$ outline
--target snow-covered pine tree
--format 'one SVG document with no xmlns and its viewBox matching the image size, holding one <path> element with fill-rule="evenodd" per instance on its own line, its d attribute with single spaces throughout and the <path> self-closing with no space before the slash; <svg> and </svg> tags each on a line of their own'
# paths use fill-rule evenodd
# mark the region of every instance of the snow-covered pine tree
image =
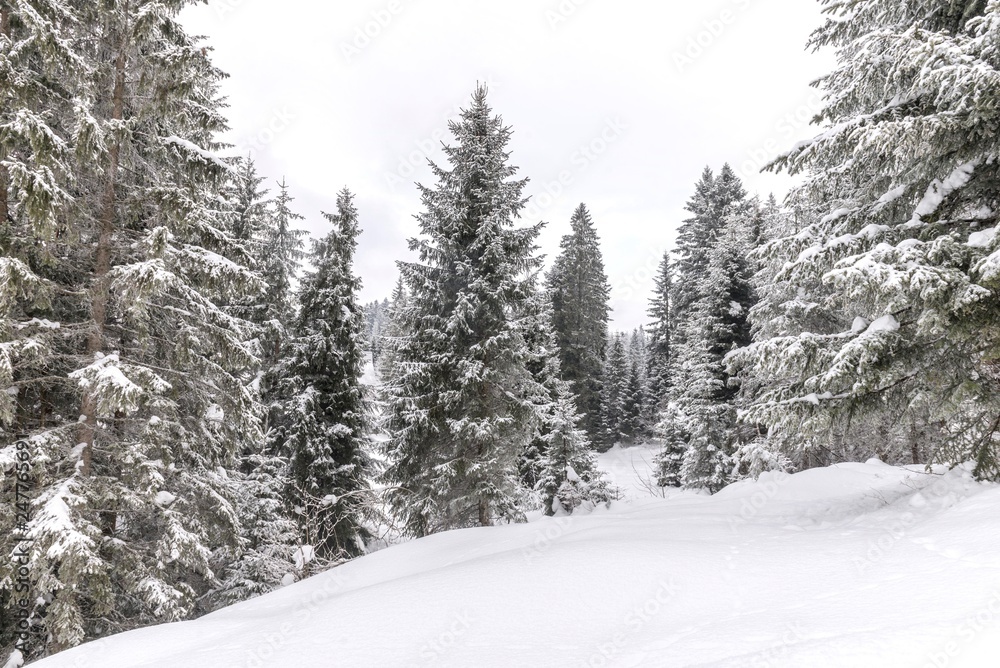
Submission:
<svg viewBox="0 0 1000 668">
<path fill-rule="evenodd" d="M 579 426 L 580 418 L 569 381 L 561 380 L 558 339 L 552 327 L 552 297 L 548 290 L 540 290 L 531 299 L 526 318 L 522 318 L 524 337 L 533 355 L 528 367 L 543 394 L 537 399 L 540 417 L 538 433 L 522 455 L 519 469 L 526 484 L 538 493 L 542 507 L 547 515 L 569 514 L 582 505 L 591 508 L 610 499 L 609 487 L 597 469 L 589 438 Z"/>
<path fill-rule="evenodd" d="M 553 313 L 553 326 L 558 338 L 563 378 L 571 383 L 572 390 L 578 397 L 578 409 L 583 417 L 582 427 L 594 441 L 600 436 L 602 370 L 608 344 L 608 331 L 610 288 L 605 271 L 599 238 L 591 216 L 585 205 L 581 203 L 570 218 L 571 233 L 562 238 L 560 251 L 548 276 L 548 288 L 552 295 Z"/>
<path fill-rule="evenodd" d="M 14 0 L 0 3 L 0 480 L 0 626 L 0 657 L 11 656 L 12 663 L 34 657 L 14 655 L 15 627 L 11 601 L 15 599 L 11 556 L 17 548 L 15 528 L 15 439 L 28 436 L 33 460 L 47 450 L 71 445 L 78 405 L 65 410 L 77 399 L 66 378 L 80 333 L 61 322 L 79 307 L 77 293 L 69 295 L 65 289 L 69 252 L 68 239 L 77 227 L 66 214 L 74 190 L 76 133 L 87 134 L 90 101 L 75 97 L 92 71 L 79 52 L 79 43 L 66 38 L 76 19 L 70 4 L 56 0 Z M 35 653 L 42 652 L 44 628 L 36 614 L 31 618 Z M 41 484 L 40 466 L 33 466 L 31 486 Z"/>
<path fill-rule="evenodd" d="M 360 231 L 352 194 L 346 188 L 337 195 L 337 214 L 323 214 L 333 227 L 323 239 L 314 242 L 309 261 L 313 269 L 303 278 L 299 293 L 299 306 L 288 358 L 278 366 L 280 414 L 273 426 L 275 449 L 290 458 L 291 498 L 299 517 L 300 532 L 317 557 L 329 561 L 362 554 L 371 535 L 364 522 L 372 504 L 369 480 L 373 464 L 368 453 L 371 409 L 365 387 L 361 383 L 364 359 L 362 344 L 362 313 L 356 298 L 362 283 L 353 273 L 353 259 Z"/>
<path fill-rule="evenodd" d="M 841 3 L 826 0 L 830 18 L 811 38 L 811 45 L 838 48 L 838 67 L 818 83 L 826 91 L 825 131 L 778 160 L 776 167 L 811 174 L 797 197 L 810 208 L 796 233 L 770 245 L 768 256 L 781 265 L 773 294 L 756 316 L 759 323 L 777 309 L 782 327 L 733 360 L 736 366 L 757 375 L 762 385 L 745 417 L 769 426 L 774 438 L 792 454 L 795 442 L 824 441 L 831 431 L 850 441 L 860 432 L 860 418 L 882 425 L 893 443 L 912 441 L 915 456 L 928 449 L 936 461 L 951 463 L 973 460 L 978 477 L 999 479 L 998 438 L 1000 422 L 1000 332 L 996 317 L 1000 284 L 1000 235 L 996 234 L 1000 195 L 1000 167 L 993 140 L 1000 113 L 993 103 L 1000 66 L 1000 6 L 996 2 L 902 3 L 881 0 Z"/>
<path fill-rule="evenodd" d="M 456 143 L 443 147 L 451 169 L 431 165 L 439 185 L 420 188 L 425 210 L 418 217 L 423 238 L 410 240 L 411 249 L 419 253 L 419 262 L 399 263 L 409 295 L 402 313 L 404 333 L 394 351 L 394 373 L 386 381 L 387 481 L 391 486 L 388 500 L 409 531 L 415 535 L 521 517 L 518 459 L 536 433 L 540 419 L 535 401 L 542 393 L 527 367 L 531 358 L 520 324 L 534 290 L 534 274 L 540 265 L 535 243 L 541 224 L 517 229 L 514 224 L 526 202 L 521 196 L 526 180 L 512 180 L 516 172 L 505 149 L 512 131 L 489 110 L 486 87 L 478 87 L 459 120 L 448 124 Z"/>
<path fill-rule="evenodd" d="M 75 184 L 55 220 L 62 231 L 53 246 L 62 261 L 46 270 L 59 296 L 46 311 L 47 327 L 67 334 L 60 345 L 60 364 L 48 370 L 51 387 L 39 404 L 23 407 L 35 417 L 14 427 L 29 435 L 34 462 L 33 483 L 38 492 L 31 523 L 33 599 L 40 653 L 75 645 L 85 638 L 192 614 L 200 596 L 214 584 L 213 553 L 234 542 L 240 525 L 229 494 L 232 482 L 226 468 L 245 439 L 259 438 L 256 401 L 242 381 L 257 361 L 245 344 L 250 328 L 219 306 L 260 285 L 253 273 L 229 259 L 231 242 L 217 204 L 227 165 L 213 156 L 215 133 L 225 128 L 215 87 L 221 75 L 174 18 L 184 3 L 76 4 L 76 20 L 60 25 L 55 37 L 75 49 L 89 76 L 64 80 L 64 93 L 78 101 L 72 141 Z M 30 15 L 29 3 L 18 3 L 26 9 L 11 25 Z M 16 379 L 27 366 L 18 365 L 12 373 Z"/>
<path fill-rule="evenodd" d="M 707 268 L 709 251 L 714 246 L 717 235 L 724 225 L 730 208 L 744 199 L 746 194 L 739 179 L 727 163 L 715 177 L 710 168 L 706 167 L 695 187 L 695 193 L 685 207 L 692 215 L 679 226 L 676 245 L 672 284 L 673 292 L 670 305 L 676 322 L 685 320 L 693 304 L 700 296 L 698 289 Z"/>
<path fill-rule="evenodd" d="M 628 392 L 630 369 L 624 335 L 620 332 L 616 332 L 609 346 L 602 373 L 603 380 L 601 392 L 601 433 L 600 449 L 604 451 L 623 441 L 625 437 L 622 430 L 626 419 L 626 404 Z"/>
<path fill-rule="evenodd" d="M 257 293 L 247 295 L 227 310 L 255 324 L 252 337 L 261 359 L 260 365 L 249 371 L 246 382 L 257 391 L 263 403 L 265 438 L 244 441 L 232 478 L 232 496 L 242 522 L 238 545 L 221 553 L 218 558 L 221 583 L 208 600 L 212 607 L 234 603 L 275 589 L 295 576 L 294 554 L 301 542 L 287 493 L 291 483 L 288 459 L 277 451 L 267 433 L 267 427 L 273 408 L 276 368 L 289 321 L 294 313 L 290 288 L 301 252 L 298 231 L 290 229 L 274 214 L 267 190 L 261 186 L 267 178 L 258 174 L 254 162 L 250 158 L 237 160 L 225 193 L 230 214 L 229 230 L 240 253 L 230 259 L 249 262 L 255 269 L 267 272 L 267 281 Z M 287 202 L 283 202 L 285 219 L 289 218 Z M 293 250 L 292 262 L 287 257 L 289 247 Z"/>
<path fill-rule="evenodd" d="M 389 298 L 382 301 L 375 301 L 367 304 L 363 307 L 365 326 L 365 344 L 370 354 L 371 363 L 377 368 L 384 344 L 384 338 L 388 324 L 388 313 L 390 305 Z"/>
<path fill-rule="evenodd" d="M 647 380 L 646 389 L 647 399 L 644 418 L 651 427 L 657 421 L 659 412 L 666 408 L 670 386 L 672 315 L 671 316 L 672 265 L 669 253 L 664 253 L 654 280 L 654 289 L 647 313 L 651 322 L 649 327 L 647 361 Z"/>
<path fill-rule="evenodd" d="M 291 210 L 291 204 L 294 200 L 289 191 L 289 187 L 284 178 L 278 185 L 278 192 L 273 203 L 273 210 L 261 234 L 262 254 L 259 262 L 263 279 L 267 285 L 264 301 L 265 310 L 254 320 L 265 328 L 263 359 L 267 367 L 273 366 L 281 355 L 282 347 L 288 338 L 287 323 L 294 321 L 295 309 L 294 283 L 305 255 L 305 239 L 308 235 L 307 231 L 293 227 L 295 221 L 305 219 Z"/>
<path fill-rule="evenodd" d="M 736 402 L 738 385 L 726 370 L 725 359 L 727 354 L 750 343 L 749 311 L 757 300 L 751 284 L 754 270 L 748 255 L 753 251 L 757 235 L 758 208 L 752 203 L 743 203 L 730 211 L 725 225 L 717 234 L 715 242 L 708 252 L 706 269 L 698 288 L 699 298 L 693 303 L 678 353 L 681 385 L 676 395 L 677 407 L 686 416 L 684 427 L 690 434 L 680 477 L 685 486 L 716 491 L 726 484 L 732 468 L 732 456 L 745 438 L 738 432 Z"/>
<path fill-rule="evenodd" d="M 393 378 L 395 372 L 396 350 L 401 340 L 406 333 L 405 314 L 407 302 L 407 294 L 405 285 L 402 275 L 397 280 L 391 296 L 385 309 L 385 325 L 381 337 L 382 341 L 379 359 L 376 365 L 376 371 L 384 386 L 388 379 Z M 384 401 L 385 397 L 380 395 L 379 402 Z"/>
</svg>

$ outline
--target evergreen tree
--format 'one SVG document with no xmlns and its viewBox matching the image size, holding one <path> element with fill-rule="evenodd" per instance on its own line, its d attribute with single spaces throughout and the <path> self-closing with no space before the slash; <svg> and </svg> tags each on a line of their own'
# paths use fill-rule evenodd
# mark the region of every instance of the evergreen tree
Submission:
<svg viewBox="0 0 1000 668">
<path fill-rule="evenodd" d="M 670 369 L 672 361 L 671 332 L 673 325 L 671 310 L 672 272 L 670 253 L 664 253 L 654 280 L 654 292 L 649 304 L 648 315 L 651 320 L 647 358 L 647 393 L 646 420 L 651 423 L 655 421 L 655 416 L 666 407 L 670 385 Z"/>
<path fill-rule="evenodd" d="M 601 396 L 601 449 L 606 451 L 626 438 L 623 428 L 627 419 L 626 408 L 630 370 L 627 353 L 622 334 L 617 332 L 609 348 L 602 375 L 604 379 Z"/>
<path fill-rule="evenodd" d="M 564 236 L 561 242 L 561 250 L 548 277 L 548 287 L 552 294 L 553 324 L 558 340 L 563 378 L 571 383 L 572 391 L 578 396 L 578 410 L 583 416 L 582 428 L 593 438 L 600 435 L 600 425 L 602 370 L 608 342 L 607 337 L 609 310 L 610 286 L 605 272 L 599 239 L 593 222 L 585 205 L 581 203 L 571 218 L 571 234 Z"/>
<path fill-rule="evenodd" d="M 218 203 L 229 167 L 212 153 L 220 147 L 212 137 L 225 128 L 216 89 L 221 74 L 174 18 L 184 4 L 74 4 L 75 17 L 55 3 L 18 2 L 16 16 L 0 16 L 4 33 L 25 30 L 24 61 L 39 66 L 47 52 L 74 49 L 70 59 L 86 76 L 66 76 L 59 86 L 38 87 L 31 95 L 54 95 L 58 103 L 43 108 L 66 139 L 60 165 L 71 172 L 71 186 L 46 196 L 21 164 L 53 181 L 62 172 L 39 162 L 39 149 L 56 142 L 54 133 L 33 144 L 36 158 L 13 146 L 17 160 L 6 159 L 8 218 L 43 243 L 55 231 L 53 262 L 35 264 L 54 298 L 47 303 L 15 293 L 16 317 L 38 318 L 35 327 L 59 333 L 47 339 L 57 363 L 45 370 L 48 381 L 32 386 L 29 379 L 41 370 L 21 355 L 8 367 L 14 382 L 28 381 L 4 427 L 28 435 L 33 462 L 32 485 L 38 494 L 30 524 L 32 599 L 38 654 L 68 647 L 89 637 L 151 623 L 181 619 L 197 611 L 199 598 L 216 585 L 215 556 L 234 546 L 241 529 L 233 498 L 233 455 L 248 440 L 259 440 L 259 405 L 244 380 L 257 363 L 248 341 L 253 328 L 222 307 L 260 288 L 259 278 L 232 257 L 239 256 Z M 31 131 L 29 95 L 21 99 L 20 128 Z M 33 286 L 22 271 L 15 285 Z M 7 126 L 1 136 L 16 137 Z M 4 265 L 20 272 L 17 261 Z"/>
<path fill-rule="evenodd" d="M 402 312 L 404 335 L 396 346 L 393 376 L 386 379 L 386 418 L 389 496 L 393 509 L 413 534 L 420 535 L 451 528 L 490 524 L 497 518 L 520 518 L 518 458 L 534 437 L 539 423 L 537 403 L 544 392 L 534 381 L 528 368 L 531 358 L 520 323 L 534 291 L 534 273 L 541 263 L 534 253 L 540 225 L 515 229 L 515 221 L 526 202 L 521 196 L 525 180 L 511 180 L 517 169 L 509 165 L 506 148 L 511 132 L 489 109 L 485 87 L 478 87 L 470 105 L 449 127 L 457 142 L 444 148 L 451 169 L 432 166 L 439 183 L 436 188 L 420 187 L 425 211 L 418 216 L 423 238 L 411 240 L 410 247 L 419 253 L 419 263 L 400 263 L 409 298 Z"/>
<path fill-rule="evenodd" d="M 558 341 L 552 326 L 552 296 L 546 291 L 539 291 L 529 303 L 528 316 L 524 318 L 524 337 L 532 353 L 529 369 L 535 380 L 544 390 L 539 406 L 540 422 L 537 435 L 522 455 L 519 467 L 524 482 L 539 494 L 542 507 L 547 515 L 571 514 L 579 506 L 592 507 L 610 499 L 607 484 L 598 470 L 588 437 L 579 427 L 580 416 L 576 409 L 576 400 L 571 391 L 569 382 L 561 379 Z"/>
<path fill-rule="evenodd" d="M 373 465 L 366 451 L 370 409 L 366 392 L 360 380 L 363 371 L 362 314 L 356 298 L 362 284 L 353 274 L 353 259 L 360 231 L 352 194 L 346 188 L 338 194 L 336 215 L 324 214 L 333 227 L 323 240 L 314 241 L 310 260 L 313 270 L 303 279 L 289 358 L 279 366 L 281 415 L 275 426 L 275 445 L 290 458 L 291 496 L 299 514 L 301 534 L 318 557 L 329 560 L 361 554 L 370 535 L 363 520 L 371 499 L 368 478 Z"/>
<path fill-rule="evenodd" d="M 751 284 L 753 268 L 748 259 L 754 244 L 756 211 L 751 205 L 732 212 L 708 254 L 708 266 L 698 291 L 702 296 L 694 304 L 679 353 L 681 389 L 677 394 L 677 407 L 686 417 L 684 428 L 691 434 L 681 472 L 683 485 L 716 491 L 726 484 L 732 468 L 732 456 L 745 439 L 736 426 L 736 399 L 739 386 L 727 371 L 725 360 L 729 353 L 750 343 L 749 311 L 756 299 Z"/>
<path fill-rule="evenodd" d="M 726 163 L 716 177 L 707 166 L 695 188 L 695 194 L 685 207 L 693 215 L 684 221 L 678 231 L 675 265 L 673 271 L 671 306 L 675 320 L 680 321 L 686 319 L 690 310 L 701 295 L 698 289 L 707 270 L 709 250 L 714 246 L 719 232 L 723 227 L 731 208 L 744 200 L 746 194 L 739 179 Z"/>
<path fill-rule="evenodd" d="M 794 442 L 828 442 L 827 433 L 852 441 L 865 427 L 878 426 L 893 443 L 911 443 L 915 458 L 928 449 L 935 460 L 951 464 L 973 460 L 978 477 L 1000 478 L 997 450 L 1000 408 L 1000 330 L 997 326 L 998 251 L 997 218 L 1000 179 L 991 139 L 1000 111 L 983 101 L 994 97 L 1000 33 L 1000 10 L 993 2 L 958 2 L 933 5 L 868 0 L 846 4 L 826 1 L 831 17 L 813 36 L 810 44 L 837 48 L 838 68 L 819 82 L 829 103 L 819 116 L 827 130 L 780 159 L 775 166 L 811 175 L 796 197 L 804 209 L 796 231 L 768 248 L 768 260 L 780 265 L 774 288 L 754 317 L 761 329 L 770 329 L 762 319 L 777 310 L 780 327 L 733 361 L 760 385 L 745 419 L 770 426 L 774 441 L 795 455 Z"/>
<path fill-rule="evenodd" d="M 282 347 L 288 339 L 287 324 L 294 320 L 295 314 L 294 282 L 305 254 L 305 243 L 306 231 L 292 227 L 295 221 L 304 219 L 290 209 L 294 198 L 290 195 L 287 183 L 283 179 L 278 185 L 279 190 L 273 204 L 273 212 L 261 233 L 262 251 L 260 264 L 262 276 L 267 285 L 267 290 L 263 297 L 262 309 L 255 321 L 264 327 L 263 353 L 265 365 L 269 368 L 275 364 L 282 353 Z"/>
<path fill-rule="evenodd" d="M 395 373 L 396 351 L 406 333 L 405 324 L 405 317 L 407 302 L 407 294 L 405 285 L 402 275 L 397 280 L 385 311 L 385 327 L 382 337 L 381 352 L 376 367 L 379 378 L 383 380 L 393 378 Z M 386 398 L 380 397 L 380 401 Z"/>
</svg>

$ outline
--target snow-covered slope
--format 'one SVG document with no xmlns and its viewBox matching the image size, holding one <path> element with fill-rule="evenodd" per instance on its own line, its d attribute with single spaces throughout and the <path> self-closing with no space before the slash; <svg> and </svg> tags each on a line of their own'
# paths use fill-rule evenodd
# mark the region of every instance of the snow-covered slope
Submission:
<svg viewBox="0 0 1000 668">
<path fill-rule="evenodd" d="M 139 630 L 79 647 L 35 664 L 40 668 L 133 667 L 495 666 L 908 667 L 998 666 L 1000 658 L 1000 488 L 976 483 L 962 470 L 933 476 L 872 461 L 735 484 L 714 497 L 692 494 L 641 498 L 642 484 L 632 487 L 631 499 L 585 516 L 537 520 L 529 524 L 455 531 L 394 546 L 274 593 L 193 621 Z M 641 448 L 602 456 L 605 467 L 621 461 L 617 482 L 622 486 L 633 460 L 648 461 Z"/>
</svg>

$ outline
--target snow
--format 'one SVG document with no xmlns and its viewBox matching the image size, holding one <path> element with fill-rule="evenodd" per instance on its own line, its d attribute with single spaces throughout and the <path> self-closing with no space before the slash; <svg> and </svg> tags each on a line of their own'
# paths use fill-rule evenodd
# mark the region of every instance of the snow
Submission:
<svg viewBox="0 0 1000 668">
<path fill-rule="evenodd" d="M 217 404 L 212 404 L 206 409 L 205 416 L 206 420 L 220 423 L 224 421 L 225 414 L 223 408 Z"/>
<path fill-rule="evenodd" d="M 931 182 L 913 214 L 912 222 L 918 222 L 925 217 L 935 213 L 945 199 L 954 192 L 962 188 L 971 180 L 974 170 L 983 162 L 977 159 L 957 166 L 947 178 L 943 181 L 935 179 Z"/>
<path fill-rule="evenodd" d="M 315 558 L 315 552 L 313 547 L 309 545 L 299 546 L 295 552 L 293 557 L 297 569 L 301 570 Z"/>
<path fill-rule="evenodd" d="M 987 248 L 992 244 L 997 234 L 998 228 L 995 227 L 977 232 L 971 234 L 968 241 L 968 246 L 976 248 Z"/>
<path fill-rule="evenodd" d="M 900 324 L 894 316 L 890 315 L 886 315 L 872 322 L 868 327 L 867 333 L 890 332 L 897 332 L 900 328 Z"/>
<path fill-rule="evenodd" d="M 732 485 L 715 496 L 681 492 L 655 499 L 632 482 L 634 497 L 584 515 L 541 519 L 525 524 L 453 531 L 389 547 L 319 575 L 192 621 L 154 626 L 97 641 L 32 664 L 42 668 L 98 666 L 102 668 L 306 666 L 362 666 L 657 666 L 715 668 L 754 666 L 825 668 L 946 665 L 950 668 L 993 666 L 1000 647 L 1000 486 L 976 483 L 965 467 L 928 473 L 920 467 L 895 467 L 874 460 L 790 474 L 770 473 Z M 598 457 L 618 485 L 650 475 L 655 445 L 615 449 Z"/>
<path fill-rule="evenodd" d="M 851 331 L 855 334 L 859 334 L 863 332 L 868 328 L 871 323 L 868 319 L 859 316 L 855 318 L 853 322 Z"/>
<path fill-rule="evenodd" d="M 170 506 L 175 501 L 176 497 L 171 493 L 164 491 L 159 491 L 154 498 L 154 502 L 156 505 L 164 508 Z"/>
<path fill-rule="evenodd" d="M 173 135 L 163 138 L 164 143 L 175 145 L 197 156 L 202 160 L 213 164 L 227 172 L 235 173 L 232 167 L 217 155 L 202 148 L 190 141 Z"/>
<path fill-rule="evenodd" d="M 23 655 L 19 650 L 15 649 L 5 663 L 3 668 L 19 668 L 24 665 L 24 659 Z"/>
<path fill-rule="evenodd" d="M 45 329 L 60 329 L 62 323 L 50 321 L 46 319 L 32 318 L 31 320 L 14 324 L 15 328 L 19 330 L 34 327 Z"/>
<path fill-rule="evenodd" d="M 839 208 L 823 217 L 819 223 L 823 224 L 834 222 L 851 214 L 853 210 L 849 208 Z"/>
<path fill-rule="evenodd" d="M 887 192 L 880 197 L 877 202 L 876 205 L 880 207 L 885 206 L 895 201 L 904 195 L 908 187 L 907 185 L 901 185 Z"/>
</svg>

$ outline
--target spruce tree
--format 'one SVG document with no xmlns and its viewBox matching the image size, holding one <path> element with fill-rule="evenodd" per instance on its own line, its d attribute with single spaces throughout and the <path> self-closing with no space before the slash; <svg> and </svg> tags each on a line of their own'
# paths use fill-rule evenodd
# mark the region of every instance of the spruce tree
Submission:
<svg viewBox="0 0 1000 668">
<path fill-rule="evenodd" d="M 606 450 L 621 442 L 627 436 L 622 432 L 627 419 L 626 406 L 628 399 L 628 391 L 630 367 L 622 333 L 617 333 L 609 347 L 602 374 L 604 379 L 601 396 L 601 451 Z"/>
<path fill-rule="evenodd" d="M 671 332 L 673 325 L 671 308 L 672 274 L 672 265 L 669 253 L 664 253 L 654 280 L 654 291 L 647 311 L 650 321 L 647 360 L 647 394 L 646 419 L 651 423 L 655 421 L 655 416 L 665 408 L 670 388 L 670 369 L 672 361 Z"/>
<path fill-rule="evenodd" d="M 412 534 L 421 535 L 451 528 L 490 524 L 497 520 L 521 517 L 518 458 L 533 438 L 539 423 L 537 400 L 543 394 L 528 369 L 531 357 L 519 320 L 526 313 L 534 288 L 533 274 L 541 265 L 534 246 L 541 225 L 519 228 L 514 225 L 526 201 L 521 196 L 526 180 L 516 180 L 505 149 L 512 132 L 489 110 L 486 87 L 479 87 L 458 120 L 449 124 L 456 143 L 444 147 L 450 170 L 433 164 L 437 187 L 420 186 L 424 210 L 417 218 L 423 236 L 410 242 L 420 261 L 399 264 L 409 294 L 402 315 L 404 333 L 395 350 L 394 374 L 386 380 L 387 480 L 392 508 Z"/>
<path fill-rule="evenodd" d="M 745 438 L 738 429 L 736 403 L 738 383 L 728 372 L 725 361 L 728 354 L 750 343 L 749 312 L 757 299 L 752 287 L 753 266 L 748 258 L 752 252 L 756 234 L 756 208 L 746 205 L 730 214 L 713 247 L 709 250 L 707 267 L 698 290 L 701 296 L 693 305 L 679 354 L 681 389 L 677 394 L 677 406 L 686 417 L 685 429 L 691 433 L 680 476 L 685 486 L 716 491 L 727 483 L 732 467 L 732 457 Z"/>
<path fill-rule="evenodd" d="M 279 367 L 280 416 L 275 423 L 275 446 L 289 457 L 292 501 L 298 511 L 302 537 L 320 559 L 333 560 L 362 554 L 370 534 L 364 524 L 371 493 L 368 479 L 373 465 L 367 452 L 370 414 L 369 397 L 360 381 L 363 370 L 362 314 L 356 298 L 362 283 L 353 274 L 353 259 L 360 231 L 352 194 L 344 188 L 337 196 L 337 214 L 323 214 L 333 227 L 323 239 L 314 242 L 309 259 L 312 269 L 302 281 L 289 356 Z"/>
<path fill-rule="evenodd" d="M 524 337 L 531 352 L 531 360 L 528 367 L 536 383 L 545 391 L 539 398 L 540 422 L 536 436 L 522 454 L 519 467 L 524 483 L 537 492 L 546 515 L 570 514 L 579 506 L 592 507 L 610 499 L 607 484 L 598 470 L 588 437 L 579 427 L 580 418 L 569 382 L 561 379 L 558 341 L 552 326 L 552 308 L 551 293 L 542 289 L 529 301 L 528 316 L 523 319 Z"/>
<path fill-rule="evenodd" d="M 951 464 L 972 460 L 978 477 L 1000 478 L 997 449 L 1000 420 L 1000 333 L 996 318 L 1000 276 L 996 230 L 1000 179 L 992 141 L 1000 112 L 985 101 L 995 96 L 1000 24 L 996 3 L 958 2 L 929 6 L 868 0 L 847 4 L 825 1 L 831 18 L 812 36 L 811 45 L 837 48 L 838 68 L 818 82 L 829 102 L 819 116 L 825 131 L 779 158 L 776 167 L 811 175 L 797 194 L 803 213 L 794 233 L 769 246 L 768 259 L 781 266 L 761 317 L 777 310 L 783 330 L 761 340 L 733 362 L 761 385 L 745 418 L 769 426 L 776 441 L 794 454 L 794 442 L 828 442 L 826 434 L 837 433 L 847 442 L 873 424 L 883 427 L 889 440 L 929 451 L 935 460 Z"/>
<path fill-rule="evenodd" d="M 263 296 L 262 311 L 255 321 L 264 327 L 263 356 L 266 365 L 273 365 L 282 353 L 283 343 L 288 340 L 287 324 L 293 321 L 295 313 L 294 283 L 302 261 L 305 257 L 305 243 L 306 231 L 293 227 L 295 221 L 305 219 L 291 210 L 292 197 L 285 179 L 278 184 L 278 193 L 273 203 L 273 212 L 268 218 L 268 223 L 261 231 L 262 252 L 260 262 L 262 276 L 268 288 Z"/>
<path fill-rule="evenodd" d="M 548 288 L 552 294 L 553 324 L 558 340 L 563 378 L 571 383 L 572 391 L 578 396 L 578 409 L 583 417 L 582 427 L 594 439 L 600 436 L 602 369 L 608 343 L 607 332 L 609 313 L 610 286 L 606 275 L 598 236 L 589 212 L 583 203 L 573 213 L 570 221 L 572 232 L 561 239 L 561 250 L 548 277 Z"/>
<path fill-rule="evenodd" d="M 39 63 L 47 50 L 72 48 L 85 76 L 67 76 L 48 92 L 62 98 L 45 111 L 61 128 L 74 128 L 62 158 L 73 184 L 56 197 L 42 196 L 40 183 L 30 184 L 15 160 L 5 160 L 12 187 L 2 189 L 17 205 L 6 213 L 24 230 L 46 241 L 41 223 L 60 233 L 51 248 L 59 261 L 36 264 L 55 298 L 48 302 L 22 299 L 15 319 L 31 314 L 39 328 L 58 333 L 48 339 L 59 362 L 45 370 L 49 380 L 26 390 L 17 400 L 28 421 L 10 415 L 5 427 L 28 435 L 33 461 L 32 484 L 38 495 L 29 529 L 37 653 L 66 648 L 88 638 L 153 622 L 182 619 L 198 610 L 198 600 L 216 585 L 216 555 L 235 545 L 241 529 L 233 498 L 232 455 L 248 440 L 260 439 L 258 403 L 244 380 L 257 362 L 249 345 L 252 328 L 223 307 L 260 288 L 260 280 L 240 262 L 218 201 L 230 166 L 215 156 L 215 134 L 225 129 L 216 88 L 221 75 L 174 18 L 182 5 L 77 4 L 71 21 L 62 6 L 53 13 L 41 3 L 22 3 L 9 24 L 12 32 L 38 20 L 47 26 L 28 30 L 46 44 L 23 43 L 26 62 Z M 10 366 L 12 378 L 27 380 L 40 369 L 21 356 Z M 61 171 L 41 169 L 56 179 Z"/>
</svg>

